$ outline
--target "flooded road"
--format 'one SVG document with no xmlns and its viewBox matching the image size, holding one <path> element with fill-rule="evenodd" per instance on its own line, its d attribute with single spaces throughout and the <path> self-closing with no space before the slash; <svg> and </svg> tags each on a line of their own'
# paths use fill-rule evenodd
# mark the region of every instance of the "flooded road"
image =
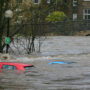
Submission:
<svg viewBox="0 0 90 90">
<path fill-rule="evenodd" d="M 49 37 L 43 44 L 41 49 L 41 53 L 39 53 L 32 55 L 18 56 L 14 56 L 17 58 L 14 60 L 8 60 L 11 62 L 22 62 L 32 64 L 36 67 L 31 70 L 32 71 L 21 72 L 5 71 L 7 72 L 0 73 L 0 90 L 90 90 L 90 37 L 65 37 L 61 36 L 63 37 Z M 76 63 L 66 64 L 47 64 L 53 61 L 59 61 L 70 62 L 74 62 Z"/>
</svg>

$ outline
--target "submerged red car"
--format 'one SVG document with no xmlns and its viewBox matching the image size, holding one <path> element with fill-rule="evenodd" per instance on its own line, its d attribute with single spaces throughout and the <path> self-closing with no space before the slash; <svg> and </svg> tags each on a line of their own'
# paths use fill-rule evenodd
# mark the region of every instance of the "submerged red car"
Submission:
<svg viewBox="0 0 90 90">
<path fill-rule="evenodd" d="M 33 67 L 35 66 L 30 64 L 19 63 L 7 62 L 0 62 L 0 69 L 3 70 L 23 70 L 24 71 L 29 70 Z"/>
</svg>

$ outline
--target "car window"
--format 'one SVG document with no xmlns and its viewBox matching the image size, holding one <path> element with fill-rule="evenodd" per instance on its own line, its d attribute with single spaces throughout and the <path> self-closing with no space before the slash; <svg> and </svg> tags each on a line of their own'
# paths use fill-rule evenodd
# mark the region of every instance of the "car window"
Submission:
<svg viewBox="0 0 90 90">
<path fill-rule="evenodd" d="M 3 64 L 2 69 L 14 70 L 17 70 L 16 66 L 10 65 L 4 65 Z"/>
<path fill-rule="evenodd" d="M 33 64 L 32 66 L 24 66 L 25 71 L 26 70 L 30 70 L 28 69 L 34 68 Z"/>
</svg>

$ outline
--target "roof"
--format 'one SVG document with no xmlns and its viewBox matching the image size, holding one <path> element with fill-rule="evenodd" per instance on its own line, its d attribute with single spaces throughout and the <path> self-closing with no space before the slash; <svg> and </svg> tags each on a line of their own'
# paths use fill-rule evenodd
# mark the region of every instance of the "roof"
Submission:
<svg viewBox="0 0 90 90">
<path fill-rule="evenodd" d="M 19 65 L 26 66 L 30 66 L 31 64 L 20 63 L 14 62 L 0 62 L 0 64 L 4 64 L 15 65 Z"/>
</svg>

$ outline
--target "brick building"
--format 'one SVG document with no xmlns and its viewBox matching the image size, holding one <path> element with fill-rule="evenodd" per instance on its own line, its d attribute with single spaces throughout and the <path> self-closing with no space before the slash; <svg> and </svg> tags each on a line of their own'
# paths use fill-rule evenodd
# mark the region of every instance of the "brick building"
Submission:
<svg viewBox="0 0 90 90">
<path fill-rule="evenodd" d="M 90 0 L 73 0 L 72 3 L 72 19 L 75 20 L 90 20 Z"/>
<path fill-rule="evenodd" d="M 28 1 L 29 3 L 29 1 L 33 3 L 34 4 L 38 4 L 43 0 L 16 0 L 18 4 L 21 4 L 25 2 L 26 1 Z M 48 3 L 50 3 L 52 1 L 50 0 L 44 0 Z"/>
<path fill-rule="evenodd" d="M 75 20 L 90 20 L 90 0 L 72 0 L 72 1 L 68 10 L 66 10 L 68 13 L 69 18 Z M 42 1 L 44 0 L 42 0 L 31 0 L 29 1 L 36 5 L 40 3 Z M 57 5 L 57 3 L 57 0 L 49 0 L 45 0 L 47 3 L 47 4 L 52 2 L 53 1 L 55 3 L 56 3 L 55 5 Z M 18 2 L 19 4 L 25 1 L 26 0 L 17 0 L 17 4 Z M 54 4 L 52 5 L 52 9 L 54 8 L 58 8 L 56 7 L 58 6 L 53 6 Z M 68 1 L 66 0 L 62 0 L 66 3 Z M 58 4 L 59 6 L 61 5 L 59 4 Z M 66 7 L 65 9 L 67 9 Z M 52 11 L 54 10 L 50 10 Z"/>
</svg>

